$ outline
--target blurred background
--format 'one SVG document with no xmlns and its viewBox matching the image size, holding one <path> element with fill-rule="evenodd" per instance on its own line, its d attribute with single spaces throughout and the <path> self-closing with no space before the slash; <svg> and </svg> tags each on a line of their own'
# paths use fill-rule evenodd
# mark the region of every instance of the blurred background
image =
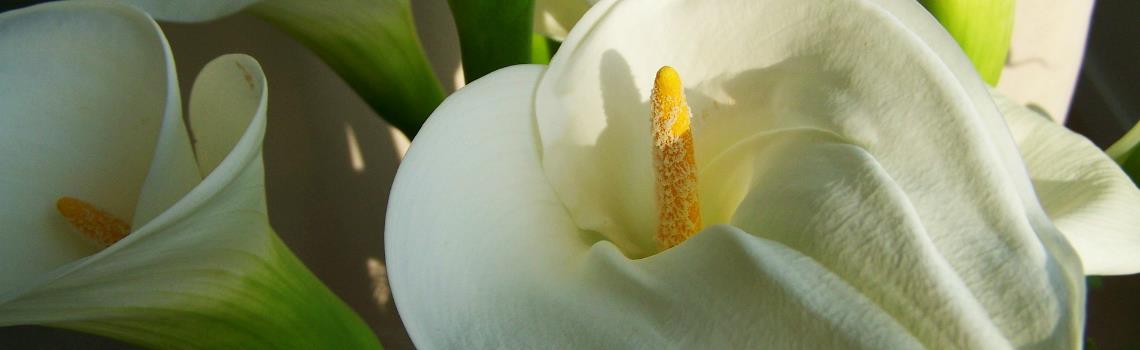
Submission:
<svg viewBox="0 0 1140 350">
<path fill-rule="evenodd" d="M 389 188 L 409 140 L 386 124 L 330 69 L 310 51 L 273 26 L 251 16 L 240 14 L 204 24 L 161 23 L 174 53 L 184 100 L 198 71 L 212 58 L 227 53 L 245 53 L 259 59 L 270 82 L 269 121 L 264 151 L 270 218 L 281 237 L 311 270 L 369 323 L 387 349 L 413 348 L 388 291 L 382 235 Z M 1019 0 L 1012 49 L 998 89 L 1052 116 L 1104 148 L 1124 134 L 1140 116 L 1140 0 Z M 1090 279 L 1086 334 L 1094 349 L 1140 349 L 1140 275 Z M 457 38 L 446 0 L 411 0 L 418 30 L 434 70 L 448 93 L 462 86 Z M 99 337 L 44 327 L 24 326 L 0 328 L 0 349 L 132 349 L 129 345 Z M 0 2 L 0 11 L 28 5 L 36 1 Z"/>
</svg>

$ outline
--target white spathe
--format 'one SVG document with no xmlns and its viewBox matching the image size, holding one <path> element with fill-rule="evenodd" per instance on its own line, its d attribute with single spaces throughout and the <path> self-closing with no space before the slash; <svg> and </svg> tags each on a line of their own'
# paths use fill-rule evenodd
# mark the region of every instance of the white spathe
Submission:
<svg viewBox="0 0 1140 350">
<path fill-rule="evenodd" d="M 0 151 L 5 161 L 0 171 L 5 181 L 0 184 L 4 244 L 0 246 L 0 310 L 38 286 L 109 263 L 125 266 L 139 256 L 164 253 L 149 245 L 174 246 L 217 231 L 164 232 L 202 220 L 209 212 L 248 212 L 264 217 L 265 209 L 260 149 L 265 127 L 265 79 L 256 60 L 244 55 L 224 55 L 207 64 L 195 84 L 190 111 L 198 148 L 195 155 L 181 112 L 182 107 L 174 65 L 166 39 L 156 24 L 144 14 L 132 9 L 99 2 L 62 2 L 0 14 Z M 83 239 L 55 209 L 55 201 L 62 196 L 78 197 L 132 223 L 132 234 L 103 251 Z"/>
<path fill-rule="evenodd" d="M 136 231 L 172 205 L 201 181 L 181 112 L 181 102 L 174 68 L 165 38 L 149 18 L 127 9 L 97 5 L 54 4 L 0 14 L 0 105 L 0 148 L 4 154 L 0 175 L 6 180 L 0 187 L 0 222 L 5 222 L 5 244 L 0 245 L 0 266 L 6 266 L 0 278 L 0 294 L 67 263 L 96 252 L 96 246 L 85 243 L 55 209 L 55 200 L 63 195 L 82 199 L 130 222 Z"/>
<path fill-rule="evenodd" d="M 625 1 L 602 1 L 584 15 L 548 66 L 519 66 L 498 71 L 461 89 L 439 107 L 414 141 L 394 183 L 386 225 L 386 245 L 392 291 L 410 335 L 419 347 L 704 348 L 1073 348 L 1081 346 L 1084 317 L 1084 272 L 1129 273 L 1140 271 L 1140 232 L 1125 221 L 1140 205 L 1136 190 L 1119 171 L 1102 170 L 1084 177 L 1072 177 L 1072 168 L 1043 164 L 1108 161 L 1104 153 L 1088 148 L 1022 158 L 1015 140 L 1028 150 L 1038 135 L 1010 137 L 1019 116 L 1000 110 L 956 43 L 919 4 L 906 0 L 768 1 Z M 704 231 L 676 247 L 660 252 L 652 238 L 656 223 L 647 100 L 655 71 L 666 64 L 680 71 L 693 112 Z M 1097 187 L 1124 195 L 1091 196 L 1075 200 L 1035 191 L 1034 185 L 1053 176 L 1071 179 L 1064 188 Z M 1097 227 L 1078 223 L 1097 219 L 1111 220 Z M 1060 139 L 1080 140 L 1074 133 L 1058 133 Z"/>
<path fill-rule="evenodd" d="M 280 348 L 290 346 L 317 348 L 379 348 L 374 335 L 291 254 L 269 226 L 266 212 L 261 147 L 266 125 L 266 80 L 257 61 L 241 54 L 220 56 L 205 66 L 195 82 L 188 113 L 198 147 L 193 148 L 181 114 L 181 101 L 170 51 L 162 32 L 149 16 L 133 8 L 106 2 L 68 2 L 41 4 L 0 14 L 0 177 L 0 221 L 5 224 L 0 236 L 0 326 L 38 324 L 89 332 L 153 348 Z M 134 223 L 131 234 L 102 251 L 89 244 L 54 209 L 59 196 L 78 197 Z"/>
</svg>

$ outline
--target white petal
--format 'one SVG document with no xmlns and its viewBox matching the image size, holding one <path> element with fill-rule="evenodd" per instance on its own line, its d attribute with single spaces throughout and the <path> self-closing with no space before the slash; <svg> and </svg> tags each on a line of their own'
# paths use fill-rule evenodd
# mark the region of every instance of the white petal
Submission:
<svg viewBox="0 0 1140 350">
<path fill-rule="evenodd" d="M 162 40 L 166 59 L 167 88 L 166 109 L 150 166 L 136 205 L 131 226 L 137 229 L 166 210 L 199 183 L 203 177 L 199 173 L 186 124 L 182 117 L 182 105 L 175 64 L 168 42 L 156 23 L 150 22 L 157 29 Z"/>
<path fill-rule="evenodd" d="M 266 93 L 265 78 L 255 60 L 247 55 L 231 54 L 217 58 L 206 65 L 196 79 L 190 99 L 189 119 L 195 140 L 195 152 L 202 176 L 206 177 L 230 152 L 240 139 L 253 118 L 266 112 Z"/>
<path fill-rule="evenodd" d="M 932 242 L 909 256 L 943 260 L 941 275 L 961 278 L 958 294 L 979 294 L 976 303 L 1001 336 L 1018 345 L 1052 338 L 1071 344 L 1079 340 L 1083 293 L 1079 260 L 1037 202 L 1008 129 L 965 56 L 931 17 L 914 1 L 736 2 L 707 6 L 695 1 L 626 1 L 597 4 L 569 36 L 540 83 L 536 104 L 546 174 L 579 227 L 598 232 L 635 258 L 653 250 L 651 238 L 656 223 L 648 142 L 648 94 L 654 71 L 667 64 L 680 71 L 694 112 L 696 148 L 701 183 L 725 181 L 728 187 L 702 187 L 701 201 L 712 205 L 704 213 L 707 224 L 726 223 L 748 193 L 777 192 L 802 181 L 792 175 L 777 181 L 748 181 L 749 177 L 707 170 L 711 162 L 752 135 L 808 128 L 835 134 L 864 150 L 895 194 L 890 209 L 921 227 L 921 238 Z M 1064 327 L 1026 325 L 1014 304 L 1052 307 L 1041 312 Z M 811 206 L 778 210 L 789 220 L 827 225 L 829 218 L 811 215 Z M 786 241 L 793 248 L 826 263 L 825 254 Z M 960 317 L 954 324 L 976 324 L 979 313 Z M 1032 276 L 1025 286 L 1010 282 L 1024 275 Z M 874 208 L 865 208 L 858 217 L 874 218 Z M 850 281 L 858 286 L 873 285 L 879 281 Z M 767 238 L 776 233 L 752 230 Z M 985 333 L 964 332 L 988 340 Z M 863 266 L 866 261 L 850 261 L 851 266 Z M 800 238 L 807 243 L 827 240 Z M 896 239 L 916 239 L 912 233 Z M 912 276 L 930 272 L 919 268 Z"/>
<path fill-rule="evenodd" d="M 386 225 L 386 251 L 394 296 L 410 335 L 420 348 L 486 347 L 643 348 L 684 347 L 733 348 L 890 348 L 1005 347 L 1042 341 L 1073 345 L 1080 339 L 1080 288 L 1057 267 L 1035 255 L 1009 261 L 1010 266 L 986 280 L 1003 278 L 1015 287 L 1010 290 L 971 290 L 941 257 L 908 206 L 906 197 L 857 146 L 843 144 L 832 134 L 820 131 L 784 132 L 794 142 L 743 154 L 755 157 L 744 163 L 726 160 L 726 165 L 744 164 L 766 176 L 745 175 L 748 182 L 791 177 L 800 182 L 781 181 L 785 186 L 756 189 L 789 190 L 771 201 L 753 200 L 743 210 L 772 210 L 766 215 L 738 215 L 737 225 L 757 228 L 760 238 L 725 224 L 713 226 L 675 248 L 644 259 L 632 260 L 598 234 L 578 229 L 545 180 L 529 102 L 542 68 L 516 67 L 495 72 L 457 92 L 442 104 L 416 139 L 396 177 Z M 1027 266 L 1054 274 L 1034 274 L 1021 285 L 1004 274 Z M 1012 303 L 991 308 L 977 299 L 998 299 Z M 905 274 L 893 275 L 872 269 L 905 270 Z M 823 187 L 842 180 L 856 186 Z M 809 205 L 831 198 L 836 200 L 818 208 Z M 822 219 L 806 220 L 804 211 Z"/>
<path fill-rule="evenodd" d="M 135 6 L 145 11 L 155 18 L 165 21 L 182 22 L 200 22 L 212 20 L 227 16 L 242 10 L 262 0 L 113 0 Z"/>
<path fill-rule="evenodd" d="M 526 312 L 542 313 L 545 306 L 532 300 L 509 300 L 514 293 L 525 292 L 526 286 L 544 281 L 532 275 L 520 276 L 520 270 L 548 269 L 587 247 L 551 190 L 539 167 L 538 142 L 535 135 L 532 104 L 534 87 L 544 70 L 542 66 L 515 66 L 496 71 L 465 86 L 446 99 L 426 122 L 404 158 L 393 185 L 385 226 L 385 244 L 389 276 L 394 298 L 411 337 L 420 348 L 456 346 L 457 336 L 471 340 L 463 347 L 479 347 L 481 339 L 492 340 L 526 331 L 518 330 L 496 334 L 502 323 Z M 510 279 L 515 284 L 498 284 L 503 279 Z M 459 328 L 457 322 L 476 322 Z M 459 329 L 470 329 L 473 334 L 463 334 Z"/>
<path fill-rule="evenodd" d="M 923 226 L 929 223 L 912 203 L 912 198 L 945 196 L 936 189 L 921 192 L 905 191 L 869 151 L 829 133 L 811 129 L 797 129 L 761 135 L 739 145 L 714 162 L 705 173 L 734 178 L 747 177 L 751 189 L 738 205 L 730 223 L 755 235 L 781 243 L 810 258 L 845 281 L 893 317 L 925 345 L 932 348 L 989 348 L 1037 344 L 1076 345 L 1081 341 L 1083 293 L 1083 279 L 1048 256 L 1042 256 L 1042 247 L 1033 231 L 1017 227 L 1017 218 L 988 220 L 995 226 L 1005 226 L 1004 232 L 977 235 L 968 243 L 937 237 L 937 227 Z M 1004 210 L 991 205 L 981 210 Z M 947 213 L 957 208 L 946 206 Z"/>
<path fill-rule="evenodd" d="M 1086 274 L 1095 275 L 1130 274 L 1140 272 L 1140 190 L 1112 159 L 1085 138 L 1052 121 L 1046 116 L 1034 112 L 995 92 L 994 97 L 1006 118 L 1017 142 L 1040 200 L 1049 216 L 1080 255 Z"/>
<path fill-rule="evenodd" d="M 937 189 L 951 193 L 994 193 L 989 196 L 955 196 L 949 204 L 940 195 L 911 198 L 937 239 L 971 241 L 959 232 L 986 232 L 992 228 L 984 215 L 1022 218 L 1018 226 L 1034 225 L 1035 231 L 1052 230 L 1036 200 L 1004 123 L 968 60 L 933 18 L 914 1 L 734 1 L 706 7 L 699 1 L 640 1 L 600 2 L 586 14 L 558 52 L 537 91 L 536 110 L 546 173 L 580 227 L 597 231 L 634 256 L 646 256 L 657 247 L 651 238 L 657 221 L 653 198 L 647 99 L 655 70 L 667 64 L 679 70 L 693 111 L 697 163 L 701 168 L 723 151 L 753 134 L 789 128 L 810 127 L 833 132 L 867 148 L 907 192 Z M 997 201 L 1004 212 L 986 213 L 975 211 L 947 216 L 947 208 L 980 208 Z M 931 173 L 929 169 L 947 169 L 945 173 Z"/>
<path fill-rule="evenodd" d="M 0 169 L 0 222 L 4 223 L 0 262 L 6 271 L 0 275 L 0 292 L 94 251 L 55 210 L 55 200 L 63 195 L 90 201 L 108 212 L 141 225 L 178 199 L 198 181 L 188 140 L 182 124 L 177 86 L 167 45 L 156 24 L 138 10 L 105 4 L 64 2 L 48 4 L 0 14 L 0 150 L 4 164 Z"/>
<path fill-rule="evenodd" d="M 721 225 L 676 249 L 642 262 L 627 259 L 609 243 L 591 244 L 598 238 L 576 228 L 552 192 L 541 170 L 529 100 L 543 68 L 531 66 L 503 69 L 464 87 L 441 105 L 414 142 L 396 177 L 386 225 L 386 251 L 394 296 L 408 331 L 418 346 L 426 348 L 559 346 L 573 348 L 650 347 L 712 341 L 743 346 L 758 333 L 789 344 L 858 344 L 860 340 L 874 339 L 865 345 L 917 346 L 913 339 L 842 282 L 794 252 Z M 803 338 L 800 327 L 827 328 L 848 327 L 852 333 Z M 843 339 L 857 332 L 869 332 L 857 339 Z M 851 300 L 838 305 L 828 300 Z"/>
<path fill-rule="evenodd" d="M 239 130 L 212 173 L 169 210 L 109 248 L 52 271 L 15 290 L 0 292 L 0 326 L 23 324 L 44 324 L 99 334 L 154 348 L 186 347 L 191 348 L 286 348 L 290 347 L 368 349 L 380 347 L 361 320 L 306 270 L 273 233 L 264 210 L 264 177 L 261 148 L 266 122 L 264 105 L 265 83 L 259 64 L 245 55 L 226 55 L 208 64 L 202 80 L 234 80 L 244 85 L 248 80 L 258 89 L 250 115 L 228 115 L 239 122 L 226 124 Z M 220 115 L 211 115 L 212 121 L 221 122 Z"/>
</svg>

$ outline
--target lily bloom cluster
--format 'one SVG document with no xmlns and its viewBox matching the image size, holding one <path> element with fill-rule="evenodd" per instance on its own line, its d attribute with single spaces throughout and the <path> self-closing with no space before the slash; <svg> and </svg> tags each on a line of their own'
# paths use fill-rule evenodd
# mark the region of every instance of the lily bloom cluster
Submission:
<svg viewBox="0 0 1140 350">
<path fill-rule="evenodd" d="M 610 0 L 595 4 L 576 24 L 548 66 L 515 66 L 490 74 L 450 96 L 423 126 L 399 170 L 388 209 L 386 244 L 392 292 L 415 344 L 427 348 L 485 347 L 638 348 L 1079 348 L 1082 341 L 1086 274 L 1126 274 L 1140 271 L 1140 192 L 1114 162 L 1085 139 L 991 92 L 950 36 L 918 3 L 902 0 L 764 1 Z M 663 66 L 673 66 L 683 79 L 691 120 L 701 230 L 671 249 L 654 238 L 663 224 L 651 132 L 657 94 L 653 76 Z"/>
</svg>

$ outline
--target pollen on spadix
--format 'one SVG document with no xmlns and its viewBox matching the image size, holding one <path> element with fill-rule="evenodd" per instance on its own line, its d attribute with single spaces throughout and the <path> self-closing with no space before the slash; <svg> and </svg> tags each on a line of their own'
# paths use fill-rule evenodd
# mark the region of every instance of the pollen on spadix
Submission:
<svg viewBox="0 0 1140 350">
<path fill-rule="evenodd" d="M 656 177 L 656 194 L 659 222 L 655 238 L 662 248 L 669 248 L 679 244 L 693 235 L 699 230 L 701 225 L 697 186 L 697 170 L 695 165 L 693 139 L 691 129 L 691 111 L 685 99 L 682 83 L 676 70 L 666 65 L 657 72 L 651 97 L 653 149 L 653 159 Z"/>
<path fill-rule="evenodd" d="M 93 240 L 102 247 L 110 246 L 123 238 L 129 233 L 131 228 L 128 223 L 84 201 L 70 197 L 62 197 L 57 200 L 56 206 L 59 212 L 79 233 Z"/>
</svg>

